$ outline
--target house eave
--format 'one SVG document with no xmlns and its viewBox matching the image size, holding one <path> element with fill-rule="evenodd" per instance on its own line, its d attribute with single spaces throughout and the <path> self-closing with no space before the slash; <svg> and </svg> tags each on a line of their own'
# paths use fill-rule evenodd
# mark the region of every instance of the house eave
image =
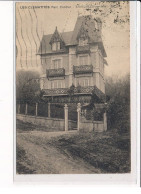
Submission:
<svg viewBox="0 0 141 194">
<path fill-rule="evenodd" d="M 63 96 L 69 96 L 69 94 L 63 94 L 49 95 L 45 95 L 47 94 L 43 95 L 43 97 L 50 97 Z M 73 94 L 74 96 L 83 95 L 92 95 L 92 93 L 77 93 Z"/>
</svg>

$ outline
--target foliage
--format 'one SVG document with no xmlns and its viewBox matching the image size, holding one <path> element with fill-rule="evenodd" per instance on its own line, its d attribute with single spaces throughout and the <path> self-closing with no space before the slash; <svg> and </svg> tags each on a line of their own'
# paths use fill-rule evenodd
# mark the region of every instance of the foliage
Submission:
<svg viewBox="0 0 141 194">
<path fill-rule="evenodd" d="M 80 93 L 81 91 L 81 85 L 78 85 L 76 88 L 77 92 Z"/>
<path fill-rule="evenodd" d="M 75 88 L 74 84 L 72 84 L 68 90 L 69 91 L 67 91 L 70 97 L 72 97 L 73 96 L 75 91 L 74 92 Z"/>
<path fill-rule="evenodd" d="M 39 78 L 39 74 L 38 72 L 30 71 L 25 71 L 21 70 L 16 73 L 16 100 L 22 102 L 26 102 L 30 103 L 34 102 L 38 102 L 41 98 L 43 94 L 41 93 L 43 93 L 40 89 Z"/>
<path fill-rule="evenodd" d="M 112 78 L 107 78 L 106 83 L 106 94 L 107 94 L 109 99 L 108 103 L 107 112 L 108 120 L 108 124 L 109 128 L 114 128 L 118 129 L 119 132 L 125 132 L 129 131 L 130 127 L 130 78 L 128 74 L 126 77 L 118 79 L 118 77 L 116 80 Z"/>
</svg>

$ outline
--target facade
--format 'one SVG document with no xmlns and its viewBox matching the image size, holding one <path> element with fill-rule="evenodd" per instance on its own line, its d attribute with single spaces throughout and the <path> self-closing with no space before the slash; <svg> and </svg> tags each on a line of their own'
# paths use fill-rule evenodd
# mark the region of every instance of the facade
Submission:
<svg viewBox="0 0 141 194">
<path fill-rule="evenodd" d="M 105 59 L 106 53 L 103 44 L 101 35 L 102 27 L 102 21 L 98 18 L 92 18 L 92 16 L 82 16 L 78 17 L 73 31 L 67 32 L 59 33 L 57 26 L 53 34 L 45 35 L 43 36 L 38 53 L 40 55 L 42 68 L 42 74 L 40 78 L 40 86 L 44 93 L 44 97 L 49 101 L 58 103 L 59 102 L 66 103 L 70 100 L 69 96 L 72 91 L 73 93 L 73 102 L 90 103 L 92 92 L 95 96 L 96 103 L 103 103 L 105 98 L 105 91 L 104 68 L 105 64 L 107 64 Z"/>
</svg>

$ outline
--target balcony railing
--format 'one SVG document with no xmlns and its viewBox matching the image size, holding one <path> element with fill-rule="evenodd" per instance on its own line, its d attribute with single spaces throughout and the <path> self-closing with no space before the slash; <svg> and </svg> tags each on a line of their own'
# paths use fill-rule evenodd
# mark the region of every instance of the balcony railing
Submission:
<svg viewBox="0 0 141 194">
<path fill-rule="evenodd" d="M 102 99 L 105 97 L 105 94 L 95 86 L 90 86 L 86 87 L 80 87 L 79 89 L 75 87 L 74 90 L 74 95 L 88 94 L 92 94 L 93 93 L 98 97 Z M 45 95 L 46 96 L 58 96 L 65 95 L 69 95 L 69 88 L 58 88 L 54 89 L 44 89 Z"/>
<path fill-rule="evenodd" d="M 73 73 L 75 74 L 79 74 L 92 73 L 93 71 L 93 66 L 91 65 L 82 65 L 80 66 L 73 66 Z"/>
<path fill-rule="evenodd" d="M 52 69 L 46 70 L 46 73 L 47 77 L 60 77 L 65 76 L 65 69 L 64 68 L 60 68 L 58 69 Z"/>
<path fill-rule="evenodd" d="M 46 97 L 47 96 L 52 96 L 65 95 L 67 94 L 68 88 L 57 88 L 53 89 L 44 89 Z"/>
</svg>

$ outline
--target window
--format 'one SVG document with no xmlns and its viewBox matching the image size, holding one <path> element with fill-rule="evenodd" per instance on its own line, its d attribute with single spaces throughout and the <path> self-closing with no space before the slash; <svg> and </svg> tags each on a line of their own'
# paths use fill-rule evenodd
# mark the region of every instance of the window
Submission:
<svg viewBox="0 0 141 194">
<path fill-rule="evenodd" d="M 60 88 L 64 88 L 64 84 L 61 80 L 57 80 L 55 81 L 51 81 L 51 89 Z"/>
<path fill-rule="evenodd" d="M 51 83 L 51 89 L 55 88 L 54 87 L 54 83 L 52 81 Z"/>
<path fill-rule="evenodd" d="M 52 50 L 55 51 L 57 50 L 57 46 L 56 43 L 52 43 Z"/>
<path fill-rule="evenodd" d="M 60 80 L 58 83 L 58 88 L 62 88 L 62 82 Z"/>
<path fill-rule="evenodd" d="M 57 42 L 57 50 L 60 50 L 60 42 Z"/>
<path fill-rule="evenodd" d="M 83 81 L 83 86 L 85 87 L 89 86 L 89 81 L 90 80 L 86 79 L 84 80 Z"/>
<path fill-rule="evenodd" d="M 56 59 L 52 61 L 53 65 L 53 69 L 56 69 L 61 68 L 61 59 Z"/>
<path fill-rule="evenodd" d="M 56 81 L 54 83 L 54 88 L 58 88 L 58 85 Z"/>
<path fill-rule="evenodd" d="M 53 42 L 52 45 L 52 49 L 53 51 L 60 50 L 60 42 Z"/>
<path fill-rule="evenodd" d="M 88 56 L 80 56 L 79 59 L 79 65 L 88 65 Z"/>
</svg>

